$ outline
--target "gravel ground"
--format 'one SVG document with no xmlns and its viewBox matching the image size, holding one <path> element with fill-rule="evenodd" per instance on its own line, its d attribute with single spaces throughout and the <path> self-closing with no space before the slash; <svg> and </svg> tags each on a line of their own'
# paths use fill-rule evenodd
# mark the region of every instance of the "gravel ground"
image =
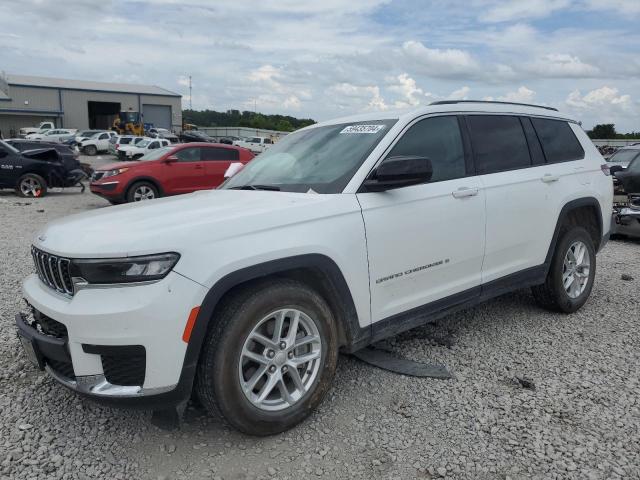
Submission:
<svg viewBox="0 0 640 480">
<path fill-rule="evenodd" d="M 539 310 L 528 291 L 514 293 L 383 342 L 382 346 L 408 359 L 443 362 L 456 376 L 448 381 L 406 377 L 377 369 L 348 356 L 341 356 L 334 386 L 317 412 L 294 430 L 269 438 L 253 438 L 237 433 L 192 405 L 187 411 L 183 429 L 168 433 L 149 424 L 150 412 L 103 408 L 64 389 L 28 364 L 13 333 L 13 315 L 23 307 L 19 283 L 32 269 L 29 253 L 30 241 L 37 229 L 51 219 L 79 211 L 107 207 L 108 203 L 90 194 L 69 190 L 37 200 L 23 200 L 6 191 L 0 193 L 0 260 L 3 272 L 0 287 L 0 323 L 5 334 L 0 337 L 0 478 L 40 479 L 59 478 L 169 479 L 336 478 L 470 478 L 478 479 L 563 478 L 589 479 L 640 478 L 640 348 L 640 241 L 611 241 L 598 258 L 599 268 L 592 297 L 581 311 L 568 317 Z M 622 281 L 623 273 L 635 278 Z"/>
</svg>

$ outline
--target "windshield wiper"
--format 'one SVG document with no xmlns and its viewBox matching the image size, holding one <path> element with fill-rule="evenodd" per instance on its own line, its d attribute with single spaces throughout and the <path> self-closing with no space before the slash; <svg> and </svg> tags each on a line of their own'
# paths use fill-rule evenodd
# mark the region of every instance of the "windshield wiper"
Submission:
<svg viewBox="0 0 640 480">
<path fill-rule="evenodd" d="M 280 187 L 269 185 L 264 185 L 256 184 L 254 185 L 247 185 L 231 187 L 230 189 L 239 190 L 255 190 L 276 191 L 281 191 Z"/>
</svg>

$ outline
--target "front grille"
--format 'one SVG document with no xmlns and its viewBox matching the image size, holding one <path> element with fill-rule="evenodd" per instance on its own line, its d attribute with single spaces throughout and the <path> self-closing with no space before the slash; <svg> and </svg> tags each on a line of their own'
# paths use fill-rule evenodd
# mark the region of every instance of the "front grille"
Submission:
<svg viewBox="0 0 640 480">
<path fill-rule="evenodd" d="M 31 251 L 37 274 L 42 282 L 52 289 L 67 295 L 73 295 L 74 289 L 71 274 L 71 263 L 70 259 L 56 256 L 32 247 Z"/>
<path fill-rule="evenodd" d="M 103 369 L 106 380 L 113 385 L 128 386 L 142 386 L 145 378 L 146 360 L 146 356 L 143 347 L 141 355 L 119 356 L 101 355 Z"/>
</svg>

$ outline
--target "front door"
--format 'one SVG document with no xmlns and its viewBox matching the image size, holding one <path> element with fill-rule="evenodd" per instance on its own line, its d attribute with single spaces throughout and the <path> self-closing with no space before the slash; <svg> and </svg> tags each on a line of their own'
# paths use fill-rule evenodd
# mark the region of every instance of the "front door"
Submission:
<svg viewBox="0 0 640 480">
<path fill-rule="evenodd" d="M 433 116 L 418 121 L 409 127 L 386 156 L 416 155 L 429 158 L 433 166 L 433 175 L 429 183 L 381 192 L 356 194 L 362 208 L 366 232 L 370 275 L 371 311 L 374 332 L 399 321 L 389 317 L 429 304 L 447 306 L 478 295 L 481 281 L 481 270 L 485 244 L 485 204 L 484 193 L 477 178 L 473 176 L 469 152 L 465 150 L 458 116 Z M 377 326 L 375 322 L 388 319 Z M 431 304 L 441 299 L 440 304 Z"/>
<path fill-rule="evenodd" d="M 206 185 L 206 175 L 204 165 L 201 159 L 199 147 L 183 148 L 174 154 L 178 159 L 178 161 L 166 164 L 164 173 L 166 189 L 166 193 L 171 194 L 187 193 L 197 190 L 204 189 Z"/>
</svg>

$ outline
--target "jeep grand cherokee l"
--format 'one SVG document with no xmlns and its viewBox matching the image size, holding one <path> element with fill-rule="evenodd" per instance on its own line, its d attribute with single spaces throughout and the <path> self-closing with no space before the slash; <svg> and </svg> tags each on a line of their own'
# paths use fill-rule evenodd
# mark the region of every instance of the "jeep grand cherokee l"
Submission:
<svg viewBox="0 0 640 480">
<path fill-rule="evenodd" d="M 35 237 L 32 251 L 36 272 L 24 281 L 23 293 L 32 310 L 15 317 L 20 337 L 30 358 L 65 386 L 99 399 L 158 406 L 183 405 L 193 389 L 209 412 L 219 412 L 240 431 L 261 435 L 284 431 L 306 418 L 330 388 L 340 350 L 347 352 L 508 291 L 529 286 L 540 305 L 559 312 L 573 313 L 587 301 L 595 279 L 596 253 L 608 239 L 612 206 L 612 180 L 601 156 L 576 121 L 551 108 L 467 101 L 439 103 L 405 114 L 374 113 L 316 124 L 288 135 L 228 180 L 220 189 L 86 213 L 53 222 Z"/>
</svg>

